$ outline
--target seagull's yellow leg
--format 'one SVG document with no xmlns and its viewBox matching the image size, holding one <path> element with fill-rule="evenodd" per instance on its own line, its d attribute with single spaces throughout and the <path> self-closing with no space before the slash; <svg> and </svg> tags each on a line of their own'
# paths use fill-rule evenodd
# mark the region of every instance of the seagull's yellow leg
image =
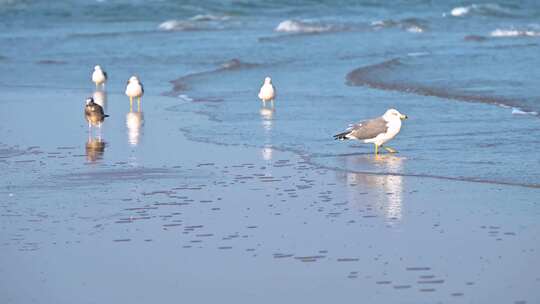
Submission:
<svg viewBox="0 0 540 304">
<path fill-rule="evenodd" d="M 395 149 L 390 147 L 385 147 L 387 146 L 383 147 L 384 149 L 390 153 L 396 153 L 399 152 Z"/>
<path fill-rule="evenodd" d="M 129 99 L 130 97 L 130 112 L 132 112 L 132 107 L 133 99 L 130 95 Z"/>
<path fill-rule="evenodd" d="M 375 155 L 378 155 L 378 146 L 379 145 L 375 144 Z"/>
<path fill-rule="evenodd" d="M 139 95 L 138 100 L 138 112 L 142 111 L 141 110 L 141 98 Z"/>
</svg>

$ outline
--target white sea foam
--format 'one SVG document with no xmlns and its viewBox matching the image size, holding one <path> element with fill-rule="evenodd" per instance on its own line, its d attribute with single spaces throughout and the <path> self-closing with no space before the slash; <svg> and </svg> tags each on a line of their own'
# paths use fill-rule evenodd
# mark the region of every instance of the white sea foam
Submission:
<svg viewBox="0 0 540 304">
<path fill-rule="evenodd" d="M 469 7 L 456 7 L 451 10 L 450 15 L 455 16 L 453 17 L 463 16 L 469 13 L 471 9 L 471 6 L 467 6 Z"/>
<path fill-rule="evenodd" d="M 163 22 L 157 27 L 161 30 L 168 31 L 185 31 L 200 30 L 216 28 L 220 28 L 219 22 L 229 20 L 230 16 L 220 16 L 209 14 L 200 14 L 192 17 L 187 20 L 178 20 L 174 19 Z"/>
<path fill-rule="evenodd" d="M 490 36 L 495 37 L 533 37 L 540 36 L 540 32 L 539 31 L 527 30 L 507 29 L 496 29 L 490 33 Z"/>
<path fill-rule="evenodd" d="M 371 24 L 372 26 L 377 27 L 382 27 L 386 26 L 386 21 L 382 20 L 375 20 L 377 21 L 372 21 Z"/>
<path fill-rule="evenodd" d="M 538 115 L 538 112 L 532 111 L 525 111 L 519 108 L 514 107 L 513 109 L 512 107 L 512 114 L 515 115 Z"/>
<path fill-rule="evenodd" d="M 190 96 L 183 94 L 181 94 L 177 96 L 180 100 L 187 102 L 192 102 L 193 100 L 193 99 L 189 97 Z"/>
<path fill-rule="evenodd" d="M 220 16 L 209 14 L 198 14 L 200 15 L 196 15 L 190 18 L 190 20 L 195 21 L 223 21 L 228 20 L 231 18 L 228 16 Z"/>
<path fill-rule="evenodd" d="M 197 29 L 196 25 L 193 23 L 188 21 L 180 20 L 170 20 L 163 22 L 157 27 L 161 30 L 170 31 L 178 31 L 193 30 Z"/>
<path fill-rule="evenodd" d="M 455 7 L 450 11 L 449 15 L 455 17 L 462 17 L 471 14 L 476 14 L 490 16 L 510 16 L 515 14 L 514 12 L 497 4 L 489 3 L 485 3 L 483 4 L 474 4 L 466 6 L 461 6 Z M 443 16 L 447 16 L 447 13 L 444 13 Z"/>
<path fill-rule="evenodd" d="M 397 20 L 399 21 L 388 19 L 390 20 L 379 20 L 371 22 L 371 26 L 376 30 L 380 30 L 380 29 L 397 27 L 412 33 L 422 33 L 427 30 L 427 26 L 424 21 L 414 18 L 407 18 L 409 19 Z"/>
<path fill-rule="evenodd" d="M 297 33 L 312 33 L 327 32 L 333 30 L 333 26 L 312 22 L 292 20 L 286 20 L 279 23 L 277 27 L 274 29 L 276 32 Z"/>
<path fill-rule="evenodd" d="M 419 26 L 413 25 L 411 26 L 406 27 L 406 30 L 409 32 L 416 33 L 420 33 L 424 32 L 424 29 Z"/>
</svg>

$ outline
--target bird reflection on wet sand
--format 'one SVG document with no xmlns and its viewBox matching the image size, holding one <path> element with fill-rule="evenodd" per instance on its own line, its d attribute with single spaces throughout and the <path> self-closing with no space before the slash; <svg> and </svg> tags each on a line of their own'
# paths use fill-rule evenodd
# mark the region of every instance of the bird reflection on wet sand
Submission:
<svg viewBox="0 0 540 304">
<path fill-rule="evenodd" d="M 144 123 L 144 116 L 143 112 L 140 111 L 136 112 L 128 112 L 126 115 L 126 125 L 128 129 L 128 141 L 130 145 L 135 146 L 139 144 L 142 131 L 141 129 Z"/>
<path fill-rule="evenodd" d="M 103 155 L 105 150 L 106 144 L 101 137 L 102 136 L 97 136 L 95 137 L 89 136 L 88 141 L 87 141 L 85 146 L 86 150 L 86 157 L 87 161 L 93 163 L 98 161 L 99 160 L 103 159 Z"/>
<path fill-rule="evenodd" d="M 269 132 L 272 130 L 273 124 L 273 117 L 275 113 L 275 109 L 273 107 L 271 108 L 264 106 L 262 106 L 260 110 L 261 120 L 262 125 L 265 132 Z"/>
<path fill-rule="evenodd" d="M 346 167 L 358 172 L 346 172 L 342 177 L 348 192 L 349 202 L 357 207 L 364 208 L 367 204 L 371 204 L 376 212 L 382 212 L 382 214 L 389 222 L 401 220 L 403 215 L 403 198 L 404 184 L 403 176 L 397 175 L 393 175 L 403 172 L 404 158 L 393 155 L 363 156 L 356 155 L 352 156 L 347 156 L 344 160 Z M 374 190 L 377 198 L 376 202 L 365 202 L 364 192 Z"/>
<path fill-rule="evenodd" d="M 107 112 L 107 94 L 105 91 L 101 90 L 95 90 L 92 96 L 94 100 L 95 103 L 101 106 L 104 111 Z"/>
<path fill-rule="evenodd" d="M 264 146 L 261 151 L 262 158 L 266 161 L 271 161 L 272 159 L 273 150 L 271 142 L 271 133 L 273 126 L 273 117 L 275 113 L 274 107 L 268 107 L 263 104 L 260 110 L 261 119 L 261 123 L 265 134 L 265 142 Z"/>
<path fill-rule="evenodd" d="M 265 145 L 261 150 L 261 154 L 262 158 L 266 161 L 271 161 L 273 157 L 273 149 L 271 145 Z"/>
</svg>

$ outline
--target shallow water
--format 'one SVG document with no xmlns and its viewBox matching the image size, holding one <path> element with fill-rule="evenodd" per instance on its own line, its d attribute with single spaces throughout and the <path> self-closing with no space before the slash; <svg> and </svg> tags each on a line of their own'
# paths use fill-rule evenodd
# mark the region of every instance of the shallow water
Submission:
<svg viewBox="0 0 540 304">
<path fill-rule="evenodd" d="M 540 164 L 537 151 L 540 147 L 540 92 L 536 83 L 540 58 L 540 6 L 534 1 L 466 4 L 456 2 L 400 1 L 390 6 L 368 1 L 302 1 L 298 2 L 212 1 L 109 1 L 60 2 L 0 1 L 0 88 L 0 185 L 0 303 L 72 303 L 74 295 L 86 302 L 164 302 L 177 298 L 207 302 L 225 299 L 241 302 L 324 302 L 355 299 L 384 303 L 464 302 L 475 303 L 538 303 L 538 255 Z M 395 155 L 372 156 L 373 147 L 359 143 L 333 141 L 332 136 L 354 122 L 379 115 L 392 106 L 409 115 L 399 135 L 389 145 L 400 151 Z M 89 130 L 82 113 L 84 100 L 89 94 L 100 100 L 109 115 L 102 128 Z M 141 111 L 130 111 L 123 89 L 130 74 L 138 74 L 146 87 Z M 263 79 L 270 74 L 278 91 L 274 107 L 261 105 L 256 96 Z M 89 79 L 93 65 L 100 64 L 110 74 L 105 94 L 95 91 Z"/>
</svg>

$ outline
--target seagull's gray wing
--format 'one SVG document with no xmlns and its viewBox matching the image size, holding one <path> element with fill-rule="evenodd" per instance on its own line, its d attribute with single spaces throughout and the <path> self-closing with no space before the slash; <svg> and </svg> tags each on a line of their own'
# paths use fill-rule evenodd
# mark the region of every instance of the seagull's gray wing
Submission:
<svg viewBox="0 0 540 304">
<path fill-rule="evenodd" d="M 361 140 L 374 138 L 382 133 L 386 133 L 388 128 L 387 123 L 381 116 L 377 118 L 360 122 L 349 127 L 348 132 L 348 137 L 352 137 Z"/>
</svg>

